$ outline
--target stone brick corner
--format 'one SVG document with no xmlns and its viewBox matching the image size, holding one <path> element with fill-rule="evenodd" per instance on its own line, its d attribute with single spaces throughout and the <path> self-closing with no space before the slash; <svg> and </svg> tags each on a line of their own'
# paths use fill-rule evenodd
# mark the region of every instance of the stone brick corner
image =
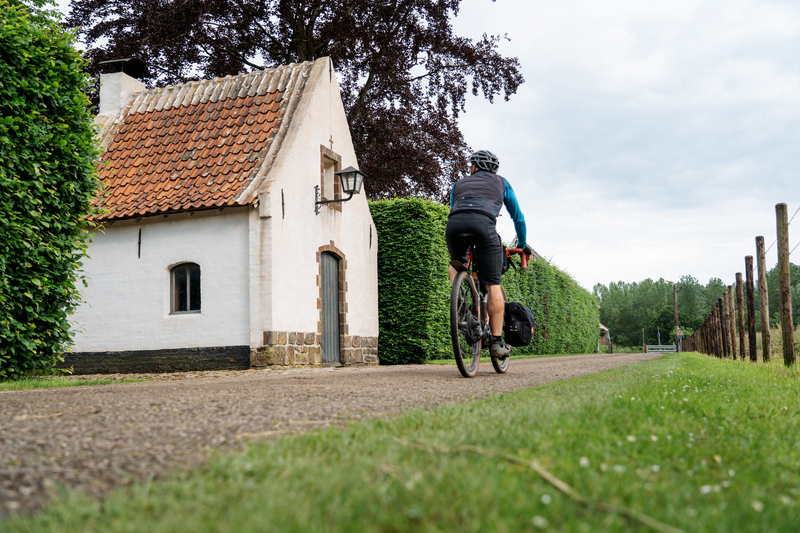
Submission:
<svg viewBox="0 0 800 533">
<path fill-rule="evenodd" d="M 288 368 L 320 367 L 322 362 L 321 337 L 320 333 L 300 332 L 265 331 L 263 335 L 264 345 L 250 350 L 250 367 L 259 367 Z M 370 366 L 379 364 L 378 351 L 378 337 L 353 336 L 342 334 L 340 338 L 340 363 L 344 366 Z"/>
</svg>

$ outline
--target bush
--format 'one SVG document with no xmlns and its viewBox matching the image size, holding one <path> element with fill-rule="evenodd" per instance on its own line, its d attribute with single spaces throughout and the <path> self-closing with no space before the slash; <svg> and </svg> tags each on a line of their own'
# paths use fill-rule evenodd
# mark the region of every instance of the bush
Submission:
<svg viewBox="0 0 800 533">
<path fill-rule="evenodd" d="M 91 117 L 87 110 L 89 103 L 83 92 L 88 80 L 82 72 L 83 60 L 74 48 L 72 35 L 62 30 L 56 21 L 39 11 L 33 17 L 25 6 L 0 1 L 0 167 L 0 289 L 0 378 L 17 378 L 29 373 L 50 372 L 70 343 L 68 316 L 77 304 L 80 261 L 89 240 L 83 220 L 92 212 L 91 202 L 99 184 L 94 176 L 95 141 Z"/>
<path fill-rule="evenodd" d="M 503 277 L 503 284 L 509 301 L 518 301 L 531 309 L 534 315 L 536 326 L 531 346 L 514 348 L 514 355 L 530 355 L 596 352 L 599 338 L 599 310 L 593 295 L 578 285 L 569 275 L 543 260 L 530 261 L 527 271 L 509 269 Z M 519 265 L 519 258 L 514 258 L 515 263 Z"/>
<path fill-rule="evenodd" d="M 372 201 L 370 206 L 378 237 L 378 276 L 380 343 L 381 364 L 421 363 L 429 359 L 452 357 L 449 331 L 449 296 L 450 288 L 447 272 L 449 260 L 445 239 L 445 229 L 449 210 L 446 206 L 427 200 L 410 198 L 403 199 Z"/>
<path fill-rule="evenodd" d="M 378 235 L 380 357 L 383 364 L 419 363 L 431 359 L 453 358 L 449 330 L 449 309 L 450 287 L 447 274 L 449 257 L 444 236 L 449 207 L 431 201 L 418 199 L 397 199 L 369 202 Z M 532 344 L 528 347 L 514 349 L 514 353 L 523 355 L 596 352 L 599 335 L 599 312 L 593 296 L 577 284 L 570 276 L 544 261 L 533 261 L 526 272 L 510 269 L 503 277 L 503 284 L 510 300 L 522 302 L 533 310 L 537 326 Z"/>
</svg>

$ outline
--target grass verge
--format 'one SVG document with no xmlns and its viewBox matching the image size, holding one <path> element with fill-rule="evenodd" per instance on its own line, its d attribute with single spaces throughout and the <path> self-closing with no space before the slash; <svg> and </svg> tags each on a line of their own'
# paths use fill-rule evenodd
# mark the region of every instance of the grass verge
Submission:
<svg viewBox="0 0 800 533">
<path fill-rule="evenodd" d="M 102 503 L 71 495 L 32 518 L 0 522 L 0 530 L 19 531 L 476 531 L 652 531 L 650 527 L 620 511 L 628 508 L 684 531 L 797 531 L 800 527 L 800 379 L 776 365 L 755 365 L 684 353 L 580 378 L 427 411 L 415 411 L 389 421 L 380 420 L 253 445 L 245 454 L 219 454 L 197 471 L 173 474 L 167 481 L 142 484 L 118 491 Z M 562 492 L 532 465 L 536 465 L 590 500 L 588 504 Z"/>
<path fill-rule="evenodd" d="M 0 381 L 0 391 L 36 389 L 48 388 L 103 385 L 119 383 L 131 383 L 145 381 L 138 379 L 121 380 L 109 379 L 88 380 L 74 379 L 54 376 L 52 377 L 36 377 L 10 381 Z"/>
<path fill-rule="evenodd" d="M 581 355 L 579 354 L 543 354 L 539 355 L 527 355 L 511 356 L 511 360 L 518 360 L 539 358 L 552 357 L 570 356 Z M 438 365 L 446 364 L 455 365 L 456 363 L 454 358 L 450 359 L 434 359 L 426 361 L 424 364 L 440 364 Z M 492 359 L 488 356 L 484 356 L 482 355 L 480 359 L 480 363 L 490 363 Z"/>
</svg>

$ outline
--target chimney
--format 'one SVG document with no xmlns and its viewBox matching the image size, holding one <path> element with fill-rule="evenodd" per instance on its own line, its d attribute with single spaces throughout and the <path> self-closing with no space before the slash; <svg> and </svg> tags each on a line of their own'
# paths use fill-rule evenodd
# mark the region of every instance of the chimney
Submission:
<svg viewBox="0 0 800 533">
<path fill-rule="evenodd" d="M 135 94 L 145 89 L 145 84 L 137 78 L 148 78 L 150 74 L 145 64 L 136 58 L 128 58 L 101 62 L 104 72 L 100 77 L 100 96 L 99 115 L 120 115 L 132 100 Z"/>
</svg>

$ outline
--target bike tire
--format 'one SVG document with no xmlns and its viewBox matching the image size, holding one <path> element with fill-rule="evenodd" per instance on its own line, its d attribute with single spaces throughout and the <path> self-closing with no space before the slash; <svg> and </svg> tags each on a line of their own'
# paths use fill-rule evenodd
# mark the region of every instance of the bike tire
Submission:
<svg viewBox="0 0 800 533">
<path fill-rule="evenodd" d="M 501 374 L 505 373 L 508 369 L 509 364 L 510 360 L 510 354 L 509 356 L 501 359 L 491 357 L 492 366 L 496 372 Z M 504 288 L 501 286 L 504 302 L 508 301 Z"/>
<path fill-rule="evenodd" d="M 479 299 L 474 283 L 467 272 L 459 272 L 454 279 L 451 292 L 450 319 L 452 341 L 455 360 L 461 374 L 466 378 L 474 377 L 477 372 L 480 360 L 481 344 L 480 335 L 474 335 L 475 324 L 481 322 L 477 310 Z"/>
</svg>

